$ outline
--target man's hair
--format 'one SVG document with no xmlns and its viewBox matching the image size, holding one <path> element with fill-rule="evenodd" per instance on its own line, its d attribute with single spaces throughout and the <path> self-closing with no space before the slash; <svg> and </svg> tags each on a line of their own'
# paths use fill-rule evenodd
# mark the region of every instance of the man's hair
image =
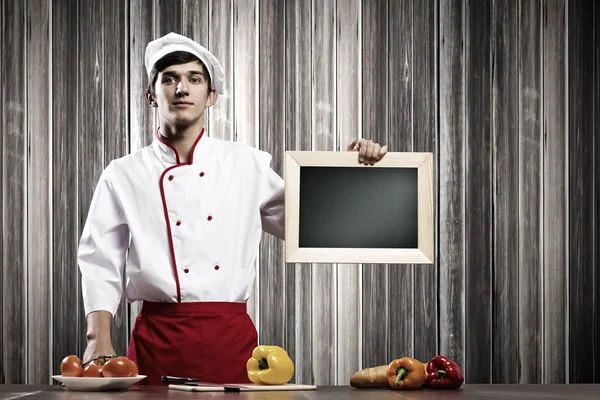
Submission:
<svg viewBox="0 0 600 400">
<path fill-rule="evenodd" d="M 168 67 L 175 65 L 184 64 L 195 61 L 199 62 L 202 68 L 202 71 L 208 85 L 209 94 L 212 90 L 211 78 L 205 65 L 198 57 L 190 53 L 183 51 L 178 51 L 167 54 L 156 62 L 151 70 L 148 89 L 153 97 L 155 94 L 155 86 L 159 73 Z"/>
</svg>

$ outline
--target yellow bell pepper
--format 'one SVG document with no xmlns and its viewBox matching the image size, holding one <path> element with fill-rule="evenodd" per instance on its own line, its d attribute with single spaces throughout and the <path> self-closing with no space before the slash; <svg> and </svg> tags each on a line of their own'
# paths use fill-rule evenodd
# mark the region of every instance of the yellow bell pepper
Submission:
<svg viewBox="0 0 600 400">
<path fill-rule="evenodd" d="M 288 383 L 291 379 L 294 372 L 294 365 L 287 352 L 282 348 L 278 346 L 257 346 L 253 351 L 252 356 L 247 363 L 247 370 L 249 379 L 256 384 L 261 384 L 274 385 Z"/>
</svg>

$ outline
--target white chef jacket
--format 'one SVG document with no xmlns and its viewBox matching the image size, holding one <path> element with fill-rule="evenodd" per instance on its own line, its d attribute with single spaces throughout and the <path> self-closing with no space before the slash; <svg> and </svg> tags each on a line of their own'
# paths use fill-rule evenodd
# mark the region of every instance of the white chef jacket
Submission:
<svg viewBox="0 0 600 400">
<path fill-rule="evenodd" d="M 136 152 L 111 162 L 102 173 L 93 196 L 78 250 L 78 263 L 82 278 L 82 295 L 86 314 L 98 310 L 106 310 L 115 315 L 122 295 L 122 273 L 126 272 L 125 294 L 129 302 L 140 300 L 159 302 L 187 302 L 204 301 L 245 302 L 251 294 L 256 274 L 254 266 L 262 230 L 284 239 L 284 182 L 270 167 L 271 156 L 267 153 L 243 144 L 213 139 L 201 134 L 191 151 L 189 163 L 180 163 L 176 150 L 159 136 L 152 144 Z"/>
</svg>

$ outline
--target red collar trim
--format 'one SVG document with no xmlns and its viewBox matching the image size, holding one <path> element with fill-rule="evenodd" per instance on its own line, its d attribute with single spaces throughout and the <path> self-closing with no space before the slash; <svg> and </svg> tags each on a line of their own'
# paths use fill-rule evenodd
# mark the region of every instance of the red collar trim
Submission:
<svg viewBox="0 0 600 400">
<path fill-rule="evenodd" d="M 174 153 L 176 157 L 176 164 L 181 164 L 179 155 L 175 147 L 164 138 L 159 132 L 159 127 L 156 132 L 156 136 L 159 141 L 163 144 L 170 148 Z M 190 165 L 193 163 L 195 150 L 197 146 L 205 131 L 203 127 L 202 130 L 193 144 L 190 151 L 190 155 L 188 163 Z"/>
</svg>

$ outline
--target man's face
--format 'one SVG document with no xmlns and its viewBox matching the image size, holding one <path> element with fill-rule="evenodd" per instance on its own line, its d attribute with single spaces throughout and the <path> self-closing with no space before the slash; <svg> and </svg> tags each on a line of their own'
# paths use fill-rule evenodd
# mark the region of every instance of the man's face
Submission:
<svg viewBox="0 0 600 400">
<path fill-rule="evenodd" d="M 158 108 L 160 116 L 177 125 L 190 125 L 196 122 L 203 114 L 205 109 L 211 106 L 216 99 L 216 95 L 215 91 L 208 92 L 208 85 L 202 65 L 198 61 L 194 61 L 185 64 L 173 65 L 166 68 L 158 75 L 155 86 L 155 96 L 148 95 L 150 100 L 154 100 L 154 106 Z"/>
</svg>

